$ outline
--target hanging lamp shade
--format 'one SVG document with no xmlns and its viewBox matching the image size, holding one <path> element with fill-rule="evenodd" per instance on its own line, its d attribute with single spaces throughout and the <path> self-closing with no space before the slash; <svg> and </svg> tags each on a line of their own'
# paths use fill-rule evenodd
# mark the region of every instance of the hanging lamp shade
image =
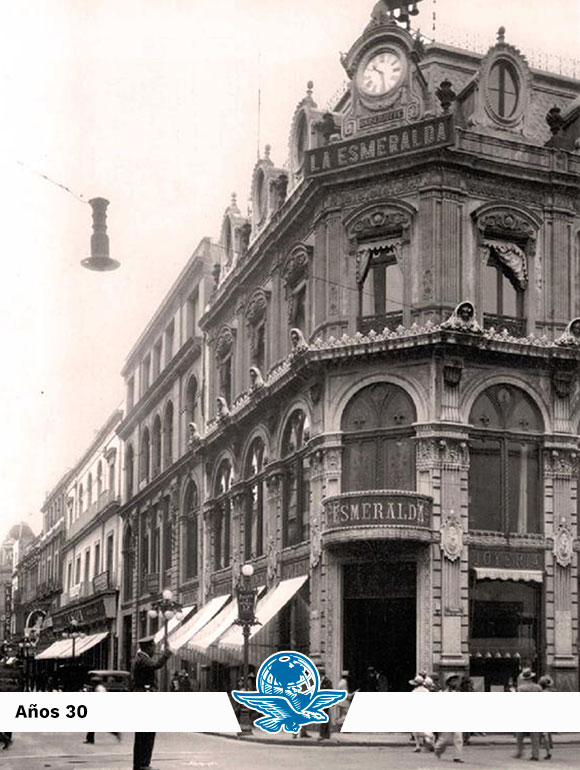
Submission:
<svg viewBox="0 0 580 770">
<path fill-rule="evenodd" d="M 92 209 L 93 229 L 91 237 L 91 256 L 81 261 L 81 265 L 86 268 L 95 271 L 111 271 L 116 269 L 120 266 L 119 262 L 110 258 L 109 253 L 109 239 L 107 234 L 106 213 L 109 201 L 103 198 L 94 198 L 88 201 Z"/>
</svg>

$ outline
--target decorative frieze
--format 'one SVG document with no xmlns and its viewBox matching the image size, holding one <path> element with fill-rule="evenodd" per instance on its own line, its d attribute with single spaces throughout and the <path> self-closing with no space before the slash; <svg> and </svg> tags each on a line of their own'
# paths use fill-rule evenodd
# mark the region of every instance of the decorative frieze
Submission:
<svg viewBox="0 0 580 770">
<path fill-rule="evenodd" d="M 576 477 L 578 473 L 578 455 L 576 451 L 568 449 L 551 449 L 544 452 L 544 472 L 547 477 L 566 479 L 571 479 Z"/>
<path fill-rule="evenodd" d="M 439 468 L 447 470 L 468 470 L 469 466 L 469 452 L 467 442 L 462 440 L 447 438 L 426 438 L 417 440 L 417 466 L 419 470 L 429 470 L 435 468 Z"/>
</svg>

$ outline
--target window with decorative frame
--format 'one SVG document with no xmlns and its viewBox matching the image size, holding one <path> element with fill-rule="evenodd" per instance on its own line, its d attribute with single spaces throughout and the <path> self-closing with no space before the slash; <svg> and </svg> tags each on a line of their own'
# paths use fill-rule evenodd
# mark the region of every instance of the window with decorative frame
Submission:
<svg viewBox="0 0 580 770">
<path fill-rule="evenodd" d="M 123 537 L 123 596 L 125 601 L 129 601 L 133 598 L 134 586 L 135 553 L 134 540 L 134 533 L 131 524 L 126 525 Z"/>
<path fill-rule="evenodd" d="M 128 444 L 125 454 L 125 479 L 127 500 L 133 496 L 134 490 L 134 450 L 132 444 Z"/>
<path fill-rule="evenodd" d="M 153 423 L 151 435 L 151 454 L 152 476 L 155 477 L 160 473 L 161 469 L 162 434 L 160 415 L 156 415 Z"/>
<path fill-rule="evenodd" d="M 284 460 L 283 481 L 283 507 L 282 538 L 283 548 L 302 542 L 308 538 L 309 529 L 310 479 L 309 465 L 305 456 L 307 444 L 310 438 L 310 425 L 309 418 L 303 410 L 297 409 L 289 416 L 284 430 L 282 442 L 282 456 Z"/>
<path fill-rule="evenodd" d="M 416 422 L 416 411 L 413 401 L 401 387 L 392 383 L 378 382 L 363 388 L 354 395 L 346 406 L 342 416 L 341 427 L 343 437 L 342 492 L 377 490 L 414 490 L 416 486 L 415 455 L 415 431 L 412 424 Z"/>
<path fill-rule="evenodd" d="M 163 425 L 163 466 L 165 470 L 170 466 L 173 460 L 173 424 L 174 410 L 172 401 L 171 400 L 167 402 L 165 409 Z"/>
<path fill-rule="evenodd" d="M 213 564 L 214 570 L 224 569 L 229 566 L 231 558 L 231 502 L 229 494 L 233 481 L 233 469 L 230 460 L 226 458 L 221 461 L 218 469 L 214 491 L 214 496 L 218 498 L 212 514 L 213 524 Z"/>
<path fill-rule="evenodd" d="M 251 365 L 257 367 L 263 375 L 266 367 L 266 321 L 269 293 L 262 289 L 258 289 L 251 297 L 248 303 L 245 314 L 249 338 L 249 348 Z"/>
<path fill-rule="evenodd" d="M 199 497 L 196 484 L 190 480 L 186 490 L 183 501 L 184 531 L 184 567 L 184 579 L 186 580 L 194 578 L 198 576 L 199 568 Z"/>
<path fill-rule="evenodd" d="M 146 427 L 143 431 L 141 442 L 140 461 L 140 481 L 148 481 L 150 477 L 150 436 L 149 429 Z"/>
<path fill-rule="evenodd" d="M 524 391 L 511 385 L 503 384 L 490 387 L 478 396 L 470 411 L 469 529 L 508 534 L 541 534 L 543 527 L 543 502 L 542 453 L 544 424 L 540 410 Z"/>
<path fill-rule="evenodd" d="M 216 351 L 216 359 L 218 386 L 218 391 L 217 395 L 223 397 L 226 401 L 228 407 L 231 407 L 233 394 L 233 359 L 234 337 L 232 329 L 226 326 L 221 331 L 217 339 L 215 351 Z"/>
<path fill-rule="evenodd" d="M 289 327 L 300 329 L 306 338 L 308 334 L 308 320 L 307 305 L 308 297 L 307 290 L 308 284 L 309 264 L 313 251 L 312 247 L 303 243 L 299 243 L 292 249 L 283 266 L 281 275 L 286 297 Z"/>
<path fill-rule="evenodd" d="M 245 477 L 248 483 L 246 494 L 246 504 L 244 522 L 244 557 L 246 561 L 264 555 L 264 513 L 265 485 L 264 472 L 267 462 L 265 445 L 261 437 L 256 437 L 251 443 L 246 460 Z"/>
</svg>

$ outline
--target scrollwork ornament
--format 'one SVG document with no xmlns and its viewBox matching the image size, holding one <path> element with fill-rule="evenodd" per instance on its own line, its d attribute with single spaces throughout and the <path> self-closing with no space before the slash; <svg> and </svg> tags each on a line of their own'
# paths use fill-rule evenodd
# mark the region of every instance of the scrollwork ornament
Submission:
<svg viewBox="0 0 580 770">
<path fill-rule="evenodd" d="M 556 561 L 562 568 L 566 568 L 570 566 L 572 562 L 574 549 L 574 540 L 572 528 L 567 522 L 563 522 L 558 525 L 554 534 L 553 549 L 554 557 Z"/>
<path fill-rule="evenodd" d="M 442 552 L 448 560 L 453 562 L 460 558 L 463 546 L 463 530 L 460 517 L 451 510 L 445 517 L 440 529 L 441 533 L 441 540 L 440 544 Z"/>
<path fill-rule="evenodd" d="M 315 569 L 319 564 L 322 552 L 322 535 L 320 523 L 318 518 L 314 518 L 312 522 L 311 529 L 310 554 L 310 566 L 311 570 Z"/>
</svg>

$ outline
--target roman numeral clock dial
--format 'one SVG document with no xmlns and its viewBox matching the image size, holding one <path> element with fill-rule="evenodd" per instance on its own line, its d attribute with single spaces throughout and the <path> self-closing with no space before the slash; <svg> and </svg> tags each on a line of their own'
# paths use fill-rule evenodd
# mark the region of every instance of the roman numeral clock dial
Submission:
<svg viewBox="0 0 580 770">
<path fill-rule="evenodd" d="M 367 63 L 362 66 L 359 77 L 359 88 L 366 94 L 370 96 L 382 96 L 395 88 L 401 80 L 403 73 L 403 64 L 400 55 L 394 52 L 389 51 L 385 51 L 375 55 L 369 59 Z"/>
</svg>

